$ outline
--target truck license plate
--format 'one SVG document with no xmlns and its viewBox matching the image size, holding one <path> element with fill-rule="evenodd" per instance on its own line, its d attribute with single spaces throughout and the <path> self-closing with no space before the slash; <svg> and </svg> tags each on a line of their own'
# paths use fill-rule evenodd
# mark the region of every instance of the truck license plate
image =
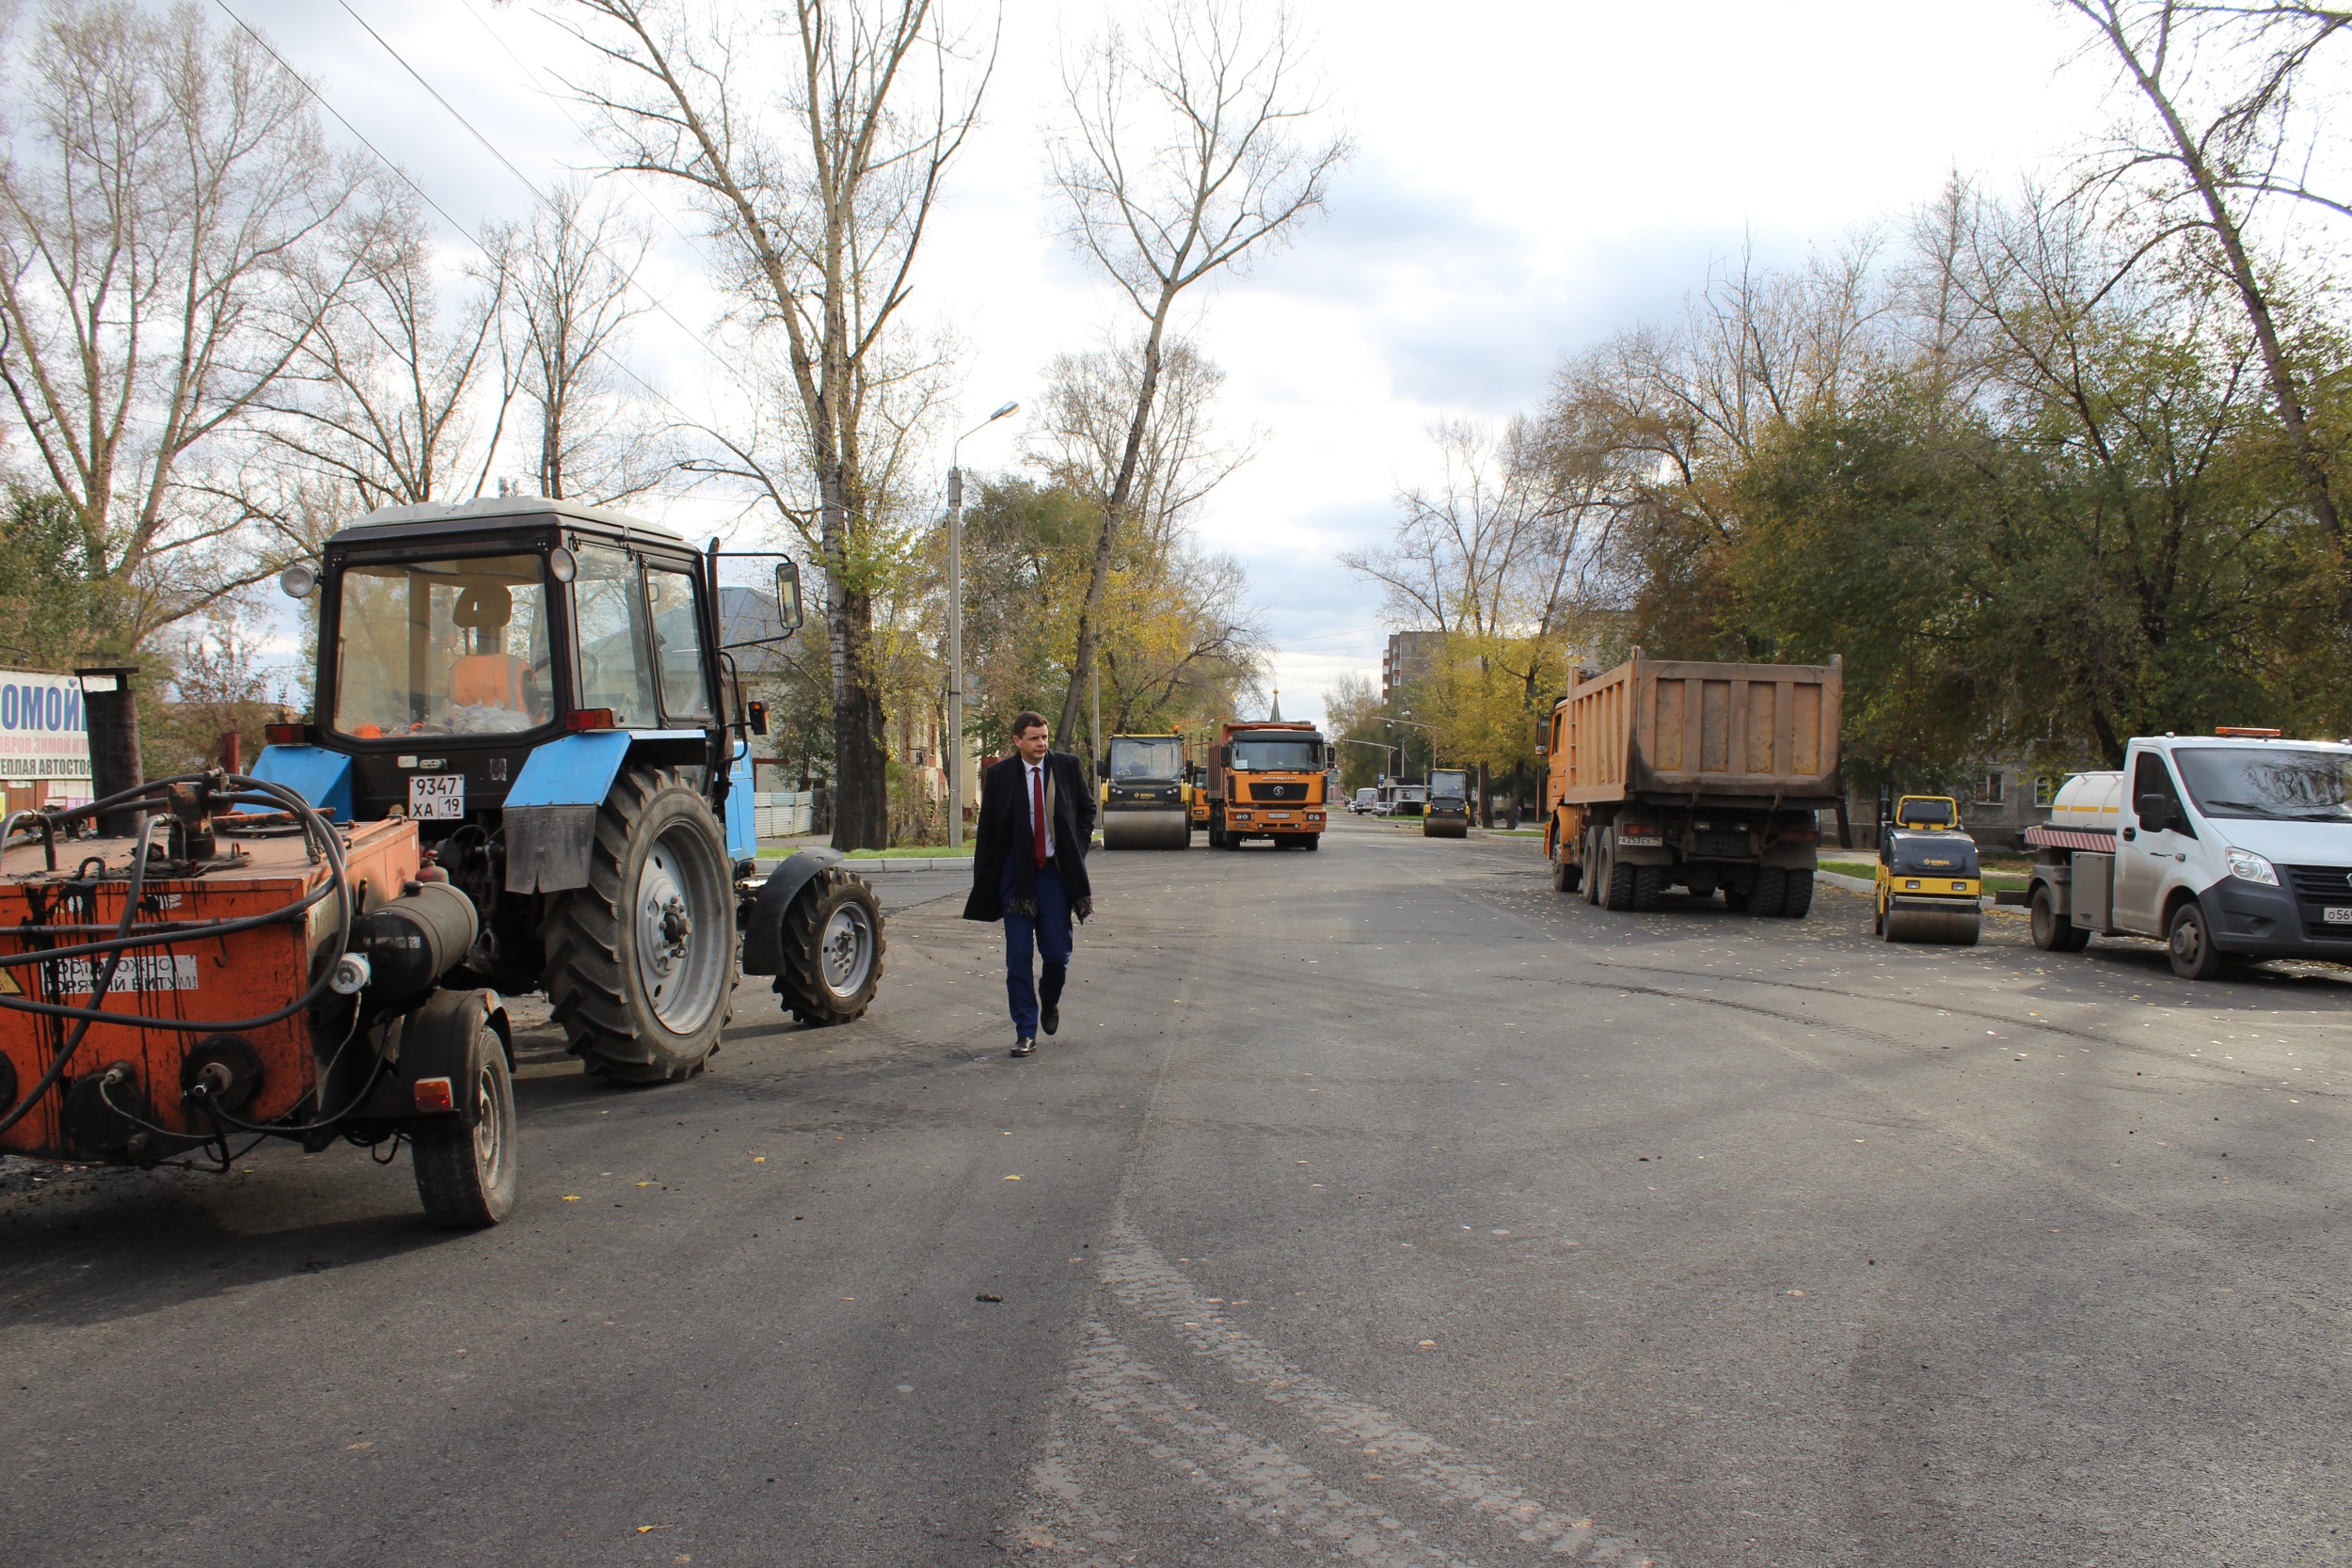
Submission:
<svg viewBox="0 0 2352 1568">
<path fill-rule="evenodd" d="M 426 775 L 412 775 L 409 780 L 409 816 L 421 820 L 453 820 L 462 818 L 465 813 L 465 776 L 459 773 Z"/>
<path fill-rule="evenodd" d="M 2352 906 L 2332 906 L 2323 909 L 2323 922 L 2331 925 L 2352 925 Z"/>
</svg>

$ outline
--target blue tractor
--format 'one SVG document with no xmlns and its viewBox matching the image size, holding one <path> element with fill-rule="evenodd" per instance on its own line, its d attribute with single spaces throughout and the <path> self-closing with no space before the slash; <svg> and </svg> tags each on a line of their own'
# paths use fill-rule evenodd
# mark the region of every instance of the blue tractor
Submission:
<svg viewBox="0 0 2352 1568">
<path fill-rule="evenodd" d="M 541 991 L 587 1072 L 621 1084 L 661 1083 L 696 1073 L 719 1045 L 739 974 L 771 975 L 782 1003 L 804 1024 L 846 1023 L 866 1012 L 882 971 L 883 919 L 871 889 L 831 849 L 803 849 L 764 878 L 757 873 L 749 740 L 767 730 L 762 705 L 744 700 L 736 655 L 723 636 L 718 542 L 699 552 L 676 536 L 609 511 L 537 497 L 383 508 L 328 539 L 319 562 L 290 567 L 281 583 L 297 599 L 318 595 L 315 712 L 301 725 L 274 725 L 252 776 L 290 787 L 337 821 L 412 818 L 430 855 L 425 879 L 444 878 L 474 904 L 480 933 L 444 983 L 483 983 L 507 992 Z M 798 570 L 787 561 L 776 567 L 775 598 L 737 648 L 778 642 L 801 624 Z"/>
</svg>

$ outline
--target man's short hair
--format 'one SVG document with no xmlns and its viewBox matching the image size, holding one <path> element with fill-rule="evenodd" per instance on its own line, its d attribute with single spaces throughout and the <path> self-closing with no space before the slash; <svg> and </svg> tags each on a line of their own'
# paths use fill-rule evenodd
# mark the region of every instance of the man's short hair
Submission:
<svg viewBox="0 0 2352 1568">
<path fill-rule="evenodd" d="M 1024 710 L 1015 716 L 1010 726 L 1010 733 L 1017 741 L 1031 727 L 1044 728 L 1049 721 L 1041 714 L 1031 710 Z"/>
</svg>

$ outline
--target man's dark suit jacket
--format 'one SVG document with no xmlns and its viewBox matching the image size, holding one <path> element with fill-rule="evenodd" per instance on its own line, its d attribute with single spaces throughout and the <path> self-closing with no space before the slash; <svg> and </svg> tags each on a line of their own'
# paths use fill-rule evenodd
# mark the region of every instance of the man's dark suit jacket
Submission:
<svg viewBox="0 0 2352 1568">
<path fill-rule="evenodd" d="M 994 764 L 985 772 L 976 827 L 974 885 L 963 914 L 966 919 L 993 922 L 1003 917 L 1002 878 L 1009 860 L 1016 855 L 1027 862 L 1034 854 L 1029 803 L 1025 785 L 1026 765 L 1017 753 Z M 1058 870 L 1071 910 L 1081 919 L 1090 912 L 1090 884 L 1085 864 L 1097 813 L 1079 758 L 1072 754 L 1049 752 L 1044 762 L 1053 786 L 1051 838 L 1055 856 L 1048 868 Z"/>
</svg>

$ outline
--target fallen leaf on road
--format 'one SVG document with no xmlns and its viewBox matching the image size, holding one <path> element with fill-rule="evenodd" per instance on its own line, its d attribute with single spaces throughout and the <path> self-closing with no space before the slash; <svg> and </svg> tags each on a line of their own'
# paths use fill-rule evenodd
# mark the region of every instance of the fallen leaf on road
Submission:
<svg viewBox="0 0 2352 1568">
<path fill-rule="evenodd" d="M 576 1195 L 565 1195 L 562 1200 L 567 1202 L 576 1202 L 581 1200 L 580 1196 Z"/>
<path fill-rule="evenodd" d="M 1418 1342 L 1420 1348 L 1435 1348 L 1436 1341 L 1429 1339 L 1424 1339 Z"/>
<path fill-rule="evenodd" d="M 1022 1177 L 1018 1175 L 1009 1175 L 1003 1178 L 1004 1180 L 1010 1181 L 1018 1181 L 1022 1180 Z"/>
<path fill-rule="evenodd" d="M 657 1530 L 675 1528 L 675 1525 L 664 1524 L 657 1525 L 643 1525 L 635 1528 L 637 1533 L 647 1533 Z"/>
<path fill-rule="evenodd" d="M 1001 1304 L 1003 1299 L 1000 1295 L 983 1292 L 976 1295 L 975 1300 L 979 1303 Z"/>
</svg>

